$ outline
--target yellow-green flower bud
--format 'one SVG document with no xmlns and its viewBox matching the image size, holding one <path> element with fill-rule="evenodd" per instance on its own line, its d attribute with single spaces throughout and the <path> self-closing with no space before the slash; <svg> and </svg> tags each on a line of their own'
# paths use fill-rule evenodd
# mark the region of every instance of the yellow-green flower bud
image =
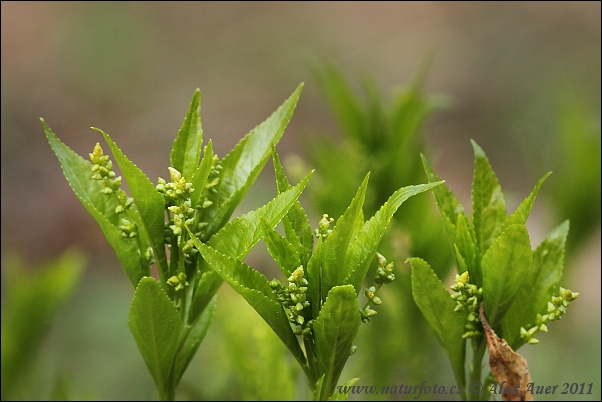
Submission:
<svg viewBox="0 0 602 402">
<path fill-rule="evenodd" d="M 181 173 L 177 170 L 171 167 L 168 167 L 168 168 L 172 182 L 178 182 L 182 177 Z"/>
</svg>

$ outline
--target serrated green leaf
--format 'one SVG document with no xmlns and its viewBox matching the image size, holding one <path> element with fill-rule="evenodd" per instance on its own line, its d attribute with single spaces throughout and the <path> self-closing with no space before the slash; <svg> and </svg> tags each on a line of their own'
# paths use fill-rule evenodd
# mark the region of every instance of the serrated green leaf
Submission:
<svg viewBox="0 0 602 402">
<path fill-rule="evenodd" d="M 147 176 L 132 162 L 124 154 L 108 134 L 99 129 L 94 129 L 101 133 L 110 147 L 114 157 L 120 168 L 139 212 L 149 237 L 153 250 L 158 268 L 161 281 L 163 283 L 169 278 L 169 271 L 165 247 L 165 202 L 163 196 L 158 191 Z M 141 250 L 142 253 L 147 250 Z"/>
<path fill-rule="evenodd" d="M 344 282 L 353 285 L 358 294 L 364 279 L 386 229 L 393 216 L 403 202 L 413 196 L 440 185 L 442 182 L 432 183 L 402 187 L 392 194 L 375 215 L 365 223 L 363 227 L 352 241 L 345 260 L 344 268 L 346 275 Z"/>
<path fill-rule="evenodd" d="M 267 119 L 248 134 L 221 161 L 222 169 L 220 175 L 220 180 L 216 187 L 217 193 L 209 199 L 219 208 L 209 210 L 206 220 L 209 224 L 206 230 L 209 235 L 213 234 L 226 223 L 235 209 L 244 197 L 249 188 L 258 176 L 270 155 L 272 145 L 278 142 L 290 120 L 299 98 L 303 85 L 301 83 L 290 97 Z"/>
<path fill-rule="evenodd" d="M 200 114 L 200 98 L 201 94 L 200 89 L 197 88 L 193 96 L 189 109 L 180 129 L 174 141 L 170 155 L 171 167 L 179 171 L 186 180 L 190 181 L 194 172 L 196 171 L 199 163 L 203 137 Z"/>
<path fill-rule="evenodd" d="M 551 173 L 550 171 L 539 180 L 537 184 L 529 195 L 516 209 L 505 221 L 502 226 L 502 231 L 512 224 L 525 224 L 528 218 L 538 192 L 541 186 L 545 180 Z"/>
<path fill-rule="evenodd" d="M 267 250 L 274 259 L 287 279 L 300 264 L 300 260 L 298 252 L 294 247 L 287 239 L 283 237 L 269 225 L 260 217 L 261 226 L 263 233 L 263 237 L 267 247 Z"/>
<path fill-rule="evenodd" d="M 490 247 L 482 258 L 481 266 L 483 281 L 483 300 L 488 321 L 493 329 L 497 332 L 502 332 L 496 328 L 514 300 L 517 293 L 527 277 L 532 264 L 533 258 L 527 228 L 523 225 L 515 224 L 508 227 L 496 240 Z"/>
<path fill-rule="evenodd" d="M 314 243 L 314 238 L 307 214 L 306 214 L 299 201 L 296 201 L 287 214 L 283 219 L 283 224 L 285 231 L 285 236 L 289 242 L 295 246 L 300 257 L 300 261 L 301 265 L 306 266 L 312 255 Z M 290 186 L 288 179 L 281 164 L 280 159 L 274 147 L 272 148 L 272 154 L 278 191 L 279 193 L 287 190 Z"/>
<path fill-rule="evenodd" d="M 132 301 L 128 318 L 128 325 L 135 339 L 137 345 L 154 380 L 161 397 L 165 398 L 175 387 L 172 368 L 182 329 L 182 325 L 178 312 L 165 292 L 156 280 L 150 276 L 141 279 L 136 290 Z"/>
<path fill-rule="evenodd" d="M 481 253 L 484 254 L 500 233 L 503 223 L 507 219 L 504 198 L 501 187 L 485 153 L 472 139 L 471 143 L 474 149 L 475 163 L 472 187 L 473 223 L 475 233 L 477 246 Z"/>
<path fill-rule="evenodd" d="M 178 383 L 190 363 L 206 334 L 212 322 L 216 304 L 217 297 L 215 294 L 209 302 L 207 307 L 195 322 L 190 325 L 186 325 L 181 338 L 176 357 L 174 368 L 175 382 Z"/>
<path fill-rule="evenodd" d="M 266 278 L 260 273 L 249 266 L 225 255 L 209 246 L 202 243 L 191 234 L 196 247 L 209 265 L 238 293 L 255 309 L 289 349 L 301 366 L 305 368 L 306 360 L 302 350 L 283 309 L 276 296 L 272 291 Z"/>
<path fill-rule="evenodd" d="M 194 173 L 191 180 L 193 191 L 191 195 L 191 207 L 194 208 L 198 205 L 200 198 L 207 183 L 207 180 L 212 168 L 213 164 L 213 158 L 212 141 L 210 140 L 204 150 L 203 159 Z"/>
<path fill-rule="evenodd" d="M 250 250 L 261 238 L 262 232 L 260 225 L 260 218 L 263 218 L 268 225 L 274 227 L 281 220 L 301 194 L 305 187 L 312 173 L 310 173 L 300 182 L 295 186 L 288 190 L 280 194 L 263 206 L 229 222 L 216 234 L 209 240 L 208 244 L 214 248 L 229 256 L 242 260 Z"/>
<path fill-rule="evenodd" d="M 295 186 L 277 196 L 265 205 L 228 223 L 216 234 L 209 240 L 208 245 L 229 256 L 242 260 L 259 240 L 263 234 L 260 225 L 260 217 L 264 219 L 268 225 L 276 226 L 297 199 L 307 184 L 311 173 L 306 178 Z M 190 318 L 193 319 L 200 314 L 222 283 L 222 278 L 212 270 L 207 271 L 207 266 L 202 263 L 200 267 L 202 275 L 195 290 L 191 303 Z"/>
<path fill-rule="evenodd" d="M 321 296 L 324 300 L 332 287 L 345 284 L 347 283 L 342 281 L 348 275 L 349 271 L 345 270 L 345 262 L 350 245 L 355 234 L 358 218 L 362 220 L 359 224 L 363 224 L 363 217 L 360 212 L 364 202 L 369 176 L 369 172 L 365 177 L 356 194 L 344 214 L 340 216 L 331 232 L 323 243 L 322 272 L 322 282 Z M 359 292 L 359 288 L 355 289 Z"/>
<path fill-rule="evenodd" d="M 551 231 L 533 253 L 533 262 L 522 287 L 515 296 L 515 300 L 502 320 L 502 336 L 515 351 L 525 342 L 520 336 L 520 327 L 527 329 L 535 323 L 536 313 L 545 314 L 547 303 L 555 292 L 563 272 L 565 248 L 569 227 L 568 220 Z"/>
<path fill-rule="evenodd" d="M 465 331 L 464 315 L 454 311 L 456 304 L 443 284 L 427 262 L 419 258 L 410 258 L 411 270 L 412 293 L 415 301 L 438 340 L 448 355 L 450 360 L 457 384 L 462 386 L 466 383 L 464 367 L 465 357 L 465 341 L 462 337 Z"/>
<path fill-rule="evenodd" d="M 52 149 L 59 160 L 61 167 L 67 181 L 77 197 L 86 209 L 99 225 L 108 243 L 112 246 L 119 261 L 123 267 L 134 289 L 142 277 L 150 275 L 150 268 L 141 252 L 135 239 L 124 238 L 117 226 L 119 222 L 118 214 L 114 213 L 118 202 L 113 198 L 101 193 L 103 186 L 100 181 L 92 179 L 92 164 L 74 152 L 60 140 L 51 130 L 43 119 L 41 120 L 46 136 Z"/>
<path fill-rule="evenodd" d="M 361 323 L 359 307 L 355 290 L 351 285 L 335 286 L 330 290 L 318 317 L 315 321 L 313 328 L 318 361 L 319 373 L 326 374 L 322 385 L 321 400 L 333 394 L 338 379 L 349 356 L 353 341 Z"/>
<path fill-rule="evenodd" d="M 433 194 L 439 210 L 444 219 L 444 223 L 448 234 L 452 237 L 452 241 L 455 242 L 457 220 L 460 215 L 464 215 L 464 208 L 449 189 L 446 184 L 443 184 L 433 189 Z M 426 159 L 424 155 L 421 154 L 422 162 L 429 182 L 438 182 L 440 179 Z"/>
</svg>

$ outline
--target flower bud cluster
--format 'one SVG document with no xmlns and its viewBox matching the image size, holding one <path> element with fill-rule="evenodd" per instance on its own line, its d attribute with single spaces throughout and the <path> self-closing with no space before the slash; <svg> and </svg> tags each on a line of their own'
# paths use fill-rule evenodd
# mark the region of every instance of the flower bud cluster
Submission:
<svg viewBox="0 0 602 402">
<path fill-rule="evenodd" d="M 303 266 L 299 266 L 288 279 L 288 286 L 283 285 L 277 279 L 273 279 L 269 284 L 275 294 L 280 302 L 288 311 L 288 319 L 293 325 L 294 333 L 306 337 L 310 335 L 313 324 L 313 320 L 305 321 L 304 310 L 310 306 L 307 296 L 307 288 L 308 282 L 304 277 L 304 271 Z"/>
<path fill-rule="evenodd" d="M 374 280 L 377 285 L 365 289 L 365 294 L 367 301 L 363 308 L 360 311 L 361 319 L 363 323 L 368 323 L 373 316 L 377 314 L 376 310 L 372 309 L 370 305 L 378 306 L 378 305 L 382 304 L 382 300 L 376 295 L 384 283 L 385 284 L 389 284 L 395 279 L 395 275 L 393 273 L 394 263 L 392 262 L 387 264 L 387 260 L 384 256 L 377 252 L 376 254 L 377 266 L 376 276 Z"/>
<path fill-rule="evenodd" d="M 121 176 L 117 177 L 113 169 L 113 165 L 108 155 L 104 155 L 102 148 L 97 142 L 92 153 L 88 154 L 93 165 L 92 168 L 93 174 L 92 179 L 102 181 L 104 187 L 101 192 L 107 195 L 114 194 L 119 204 L 115 208 L 115 213 L 120 214 L 131 208 L 133 204 L 133 199 L 127 196 L 125 192 L 120 188 L 122 180 Z M 135 222 L 130 222 L 127 218 L 122 218 L 118 227 L 121 231 L 123 237 L 133 238 L 137 236 L 137 226 Z"/>
<path fill-rule="evenodd" d="M 374 281 L 378 284 L 388 284 L 395 280 L 395 275 L 393 272 L 394 266 L 394 262 L 388 263 L 385 258 L 381 254 L 377 252 L 377 268 L 375 277 Z"/>
<path fill-rule="evenodd" d="M 536 323 L 528 330 L 521 326 L 520 335 L 528 344 L 535 344 L 540 343 L 538 339 L 534 338 L 535 334 L 540 331 L 548 333 L 547 322 L 561 319 L 566 312 L 567 306 L 579 296 L 579 292 L 572 292 L 571 290 L 560 287 L 559 292 L 559 296 L 553 296 L 547 305 L 547 314 L 542 315 L 538 313 L 536 316 Z"/>
<path fill-rule="evenodd" d="M 328 214 L 323 214 L 323 216 L 319 222 L 318 224 L 318 228 L 314 231 L 316 238 L 320 238 L 321 237 L 324 241 L 332 231 L 330 228 L 329 230 L 330 224 L 334 222 L 334 218 L 329 218 Z"/>
<path fill-rule="evenodd" d="M 467 270 L 460 275 L 457 274 L 455 280 L 455 284 L 451 286 L 452 291 L 459 292 L 450 296 L 456 301 L 455 312 L 467 312 L 466 331 L 463 335 L 463 338 L 477 337 L 482 335 L 482 328 L 478 312 L 479 305 L 481 305 L 483 289 L 476 286 L 476 285 L 469 283 L 469 274 Z"/>
<path fill-rule="evenodd" d="M 178 291 L 183 289 L 187 286 L 189 285 L 186 274 L 182 272 L 175 276 L 175 275 L 171 277 L 167 280 L 167 283 L 171 286 L 175 287 L 175 290 Z"/>
<path fill-rule="evenodd" d="M 167 206 L 178 205 L 190 198 L 191 195 L 194 190 L 192 187 L 192 183 L 187 182 L 180 172 L 172 167 L 168 167 L 168 168 L 172 182 L 168 184 L 163 178 L 158 178 L 158 183 L 156 187 L 157 190 L 164 195 L 165 201 Z"/>
</svg>

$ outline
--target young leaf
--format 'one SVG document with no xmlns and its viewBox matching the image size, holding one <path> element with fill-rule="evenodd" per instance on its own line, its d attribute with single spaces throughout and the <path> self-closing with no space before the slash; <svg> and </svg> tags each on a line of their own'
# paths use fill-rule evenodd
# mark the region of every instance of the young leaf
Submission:
<svg viewBox="0 0 602 402">
<path fill-rule="evenodd" d="M 172 148 L 170 156 L 171 167 L 179 171 L 187 180 L 191 179 L 193 174 L 197 169 L 199 162 L 202 143 L 203 140 L 202 135 L 203 134 L 200 115 L 200 89 L 197 88 L 190 105 L 189 110 L 175 139 Z"/>
<path fill-rule="evenodd" d="M 355 233 L 357 219 L 359 218 L 363 224 L 362 216 L 360 214 L 364 202 L 369 176 L 369 172 L 365 177 L 350 205 L 345 212 L 337 221 L 334 227 L 323 244 L 322 273 L 322 298 L 324 300 L 332 287 L 346 283 L 342 281 L 348 272 L 343 269 L 350 244 Z M 359 288 L 355 289 L 359 292 Z"/>
<path fill-rule="evenodd" d="M 545 180 L 552 172 L 549 172 L 543 176 L 529 195 L 504 222 L 502 227 L 502 231 L 512 224 L 525 224 L 528 218 L 532 208 L 534 202 L 538 192 L 541 186 Z"/>
<path fill-rule="evenodd" d="M 265 205 L 228 223 L 216 234 L 207 243 L 216 250 L 240 260 L 244 258 L 261 237 L 260 217 L 273 227 L 280 221 L 299 196 L 307 184 L 311 172 L 305 179 L 285 192 L 280 194 Z M 191 305 L 190 317 L 193 319 L 200 314 L 218 289 L 222 282 L 220 276 L 212 270 L 206 271 L 209 267 L 201 265 L 202 275 L 194 292 Z"/>
<path fill-rule="evenodd" d="M 346 275 L 344 283 L 352 284 L 358 293 L 367 272 L 377 250 L 379 244 L 390 221 L 395 213 L 404 201 L 415 195 L 428 190 L 441 184 L 441 182 L 402 187 L 392 194 L 387 201 L 374 216 L 363 225 L 363 227 L 352 241 L 345 260 L 344 269 Z"/>
<path fill-rule="evenodd" d="M 238 143 L 232 151 L 226 155 L 221 162 L 222 168 L 218 185 L 216 186 L 217 194 L 209 200 L 220 206 L 217 210 L 212 210 L 211 215 L 206 221 L 210 223 L 206 230 L 209 235 L 214 233 L 225 224 L 259 174 L 270 155 L 272 145 L 278 142 L 290 120 L 299 98 L 303 85 L 301 83 L 289 98 L 266 120 L 254 129 Z"/>
<path fill-rule="evenodd" d="M 508 227 L 497 239 L 486 252 L 482 259 L 481 265 L 483 280 L 483 300 L 490 325 L 495 329 L 514 300 L 517 293 L 527 277 L 532 264 L 532 252 L 528 232 L 524 225 L 515 224 Z"/>
<path fill-rule="evenodd" d="M 322 400 L 326 396 L 330 396 L 334 391 L 338 379 L 349 356 L 353 341 L 361 323 L 359 307 L 355 290 L 351 285 L 336 286 L 331 289 L 317 319 L 314 324 L 313 328 L 319 368 L 319 372 L 326 374 L 322 386 Z"/>
<path fill-rule="evenodd" d="M 308 292 L 308 296 L 312 312 L 312 317 L 317 317 L 322 306 L 322 293 L 321 289 L 322 277 L 321 267 L 322 255 L 322 250 L 323 242 L 321 236 L 318 240 L 316 247 L 312 255 L 307 264 L 307 270 Z"/>
<path fill-rule="evenodd" d="M 132 301 L 128 318 L 128 324 L 138 347 L 154 380 L 161 397 L 165 399 L 175 386 L 172 368 L 182 329 L 182 324 L 177 310 L 168 296 L 155 279 L 151 277 L 146 277 L 140 280 Z"/>
<path fill-rule="evenodd" d="M 437 205 L 441 213 L 444 218 L 444 222 L 448 233 L 452 237 L 452 241 L 455 241 L 457 219 L 460 215 L 464 215 L 464 208 L 445 184 L 443 184 L 432 190 Z M 424 155 L 421 154 L 423 165 L 429 182 L 437 182 L 441 180 L 436 174 L 428 162 Z"/>
<path fill-rule="evenodd" d="M 150 275 L 150 268 L 144 256 L 140 254 L 140 250 L 134 239 L 123 237 L 118 227 L 118 219 L 115 210 L 117 202 L 100 192 L 104 187 L 100 181 L 92 179 L 92 164 L 78 155 L 56 137 L 43 119 L 41 120 L 45 133 L 51 147 L 59 160 L 61 167 L 67 181 L 77 197 L 86 209 L 99 225 L 108 243 L 112 246 L 119 261 L 123 267 L 134 289 L 142 277 Z"/>
<path fill-rule="evenodd" d="M 191 207 L 195 209 L 197 205 L 205 187 L 207 184 L 207 180 L 212 168 L 213 164 L 213 158 L 212 141 L 210 140 L 204 150 L 203 158 L 200 164 L 193 174 L 191 179 L 192 187 L 194 190 L 191 196 Z"/>
<path fill-rule="evenodd" d="M 263 237 L 269 253 L 274 259 L 286 277 L 289 277 L 292 273 L 300 264 L 300 260 L 298 252 L 294 247 L 287 239 L 283 237 L 265 222 L 264 218 L 260 218 L 261 223 L 261 227 L 263 231 Z"/>
<path fill-rule="evenodd" d="M 474 175 L 472 186 L 473 222 L 476 237 L 477 247 L 483 255 L 499 235 L 503 222 L 507 219 L 504 198 L 500 184 L 483 150 L 471 139 L 471 143 L 474 149 L 475 160 Z"/>
<path fill-rule="evenodd" d="M 521 287 L 508 311 L 502 320 L 502 335 L 513 349 L 516 350 L 525 342 L 520 336 L 520 327 L 527 328 L 535 323 L 536 313 L 544 313 L 548 302 L 556 290 L 563 272 L 565 247 L 570 223 L 567 220 L 550 232 L 544 240 L 536 249 L 533 254 L 533 262 L 522 287 Z"/>
<path fill-rule="evenodd" d="M 300 257 L 300 261 L 301 265 L 306 266 L 312 254 L 314 243 L 314 238 L 310 224 L 307 215 L 298 200 L 291 208 L 287 214 L 283 219 L 283 223 L 287 240 L 296 247 Z M 286 191 L 290 186 L 288 179 L 281 164 L 280 159 L 274 147 L 272 147 L 272 154 L 278 191 L 280 193 Z"/>
<path fill-rule="evenodd" d="M 311 172 L 300 182 L 295 186 L 288 190 L 280 194 L 263 206 L 254 211 L 248 213 L 229 222 L 216 234 L 209 240 L 208 244 L 225 254 L 242 260 L 250 250 L 261 238 L 262 232 L 260 225 L 260 218 L 264 219 L 268 226 L 274 227 L 281 220 L 301 194 L 311 176 Z"/>
<path fill-rule="evenodd" d="M 450 360 L 457 384 L 462 386 L 466 383 L 464 370 L 465 354 L 465 341 L 462 337 L 465 331 L 464 316 L 454 311 L 456 304 L 443 284 L 427 262 L 419 258 L 410 258 L 411 270 L 412 293 L 415 301 L 438 340 L 448 355 Z"/>
<path fill-rule="evenodd" d="M 101 133 L 110 147 L 114 157 L 120 168 L 127 183 L 129 189 L 139 211 L 151 243 L 159 271 L 162 284 L 168 279 L 168 266 L 165 248 L 165 202 L 163 197 L 144 173 L 132 162 L 128 159 L 108 134 L 99 129 L 94 129 Z"/>
<path fill-rule="evenodd" d="M 306 359 L 281 305 L 272 291 L 267 280 L 263 275 L 246 264 L 229 257 L 201 242 L 191 233 L 195 245 L 205 260 L 219 275 L 257 311 L 293 354 L 303 368 L 306 364 Z"/>
</svg>

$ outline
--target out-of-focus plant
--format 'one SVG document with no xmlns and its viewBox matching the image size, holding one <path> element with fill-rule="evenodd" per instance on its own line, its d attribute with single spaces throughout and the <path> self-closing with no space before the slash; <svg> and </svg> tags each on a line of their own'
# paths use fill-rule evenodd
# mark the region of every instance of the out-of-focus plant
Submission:
<svg viewBox="0 0 602 402">
<path fill-rule="evenodd" d="M 24 261 L 16 254 L 10 254 L 3 263 L 3 295 L 1 334 L 1 394 L 2 400 L 33 397 L 21 388 L 27 385 L 28 369 L 35 358 L 36 353 L 49 324 L 59 308 L 73 293 L 79 281 L 87 260 L 82 253 L 75 250 L 68 250 L 61 256 L 38 267 L 27 267 Z"/>
<path fill-rule="evenodd" d="M 363 210 L 369 175 L 366 175 L 349 206 L 333 227 L 334 219 L 324 214 L 316 230 L 312 231 L 308 218 L 299 202 L 295 203 L 283 220 L 285 236 L 280 235 L 267 220 L 261 220 L 261 230 L 269 252 L 277 263 L 286 279 L 285 285 L 277 279 L 268 282 L 265 276 L 246 264 L 196 239 L 194 234 L 190 234 L 202 256 L 213 269 L 258 312 L 291 352 L 303 370 L 316 400 L 326 400 L 333 397 L 346 398 L 345 392 L 334 395 L 338 380 L 349 357 L 356 349 L 353 342 L 362 322 L 367 323 L 377 313 L 372 307 L 381 305 L 381 299 L 377 294 L 383 285 L 394 281 L 393 264 L 376 252 L 386 228 L 397 210 L 404 201 L 439 184 L 418 185 L 403 187 L 394 192 L 374 215 L 365 222 Z M 274 149 L 273 156 L 279 194 L 285 194 L 291 187 Z M 360 291 L 371 263 L 376 257 L 378 268 L 373 285 L 365 289 L 365 304 L 359 308 Z M 238 245 L 235 238 L 230 248 L 236 249 Z M 314 249 L 314 233 L 318 240 Z M 347 386 L 358 380 L 352 379 Z"/>
<path fill-rule="evenodd" d="M 222 159 L 213 153 L 211 140 L 205 147 L 201 158 L 203 135 L 200 116 L 200 90 L 195 91 L 189 110 L 172 146 L 169 165 L 170 183 L 160 177 L 156 186 L 119 148 L 109 135 L 97 129 L 107 142 L 131 192 L 131 199 L 121 188 L 121 177 L 117 177 L 111 162 L 97 142 L 88 162 L 60 141 L 42 119 L 42 123 L 50 145 L 58 158 L 68 183 L 89 213 L 95 218 L 122 265 L 135 291 L 129 314 L 128 325 L 153 378 L 161 400 L 174 400 L 176 387 L 209 328 L 215 307 L 216 293 L 224 280 L 199 257 L 187 228 L 194 232 L 194 237 L 233 258 L 243 259 L 261 237 L 260 218 L 275 227 L 300 195 L 309 177 L 258 209 L 228 222 L 235 209 L 243 199 L 270 156 L 271 149 L 280 139 L 293 113 L 302 89 L 300 84 L 292 95 L 265 121 L 250 132 Z M 151 264 L 156 264 L 159 280 L 151 276 Z"/>
<path fill-rule="evenodd" d="M 601 215 L 601 144 L 600 115 L 596 118 L 583 103 L 574 99 L 564 102 L 557 115 L 558 120 L 557 149 L 552 159 L 558 176 L 551 185 L 548 198 L 557 217 L 567 217 L 571 223 L 571 235 L 567 240 L 567 252 L 571 253 L 577 250 L 579 244 L 583 244 L 596 228 L 600 227 Z"/>
<path fill-rule="evenodd" d="M 337 216 L 343 213 L 349 200 L 354 194 L 366 171 L 370 171 L 372 179 L 368 186 L 364 207 L 367 214 L 374 214 L 391 193 L 398 188 L 425 180 L 419 153 L 428 153 L 426 137 L 421 134 L 424 121 L 432 112 L 445 106 L 449 100 L 443 96 L 427 96 L 422 92 L 426 73 L 426 63 L 408 84 L 393 91 L 389 100 L 384 100 L 374 81 L 366 76 L 361 82 L 364 97 L 356 93 L 337 68 L 328 65 L 315 71 L 316 80 L 341 130 L 342 140 L 336 140 L 334 135 L 326 134 L 313 137 L 308 143 L 306 154 L 316 173 L 308 187 L 313 209 Z M 365 380 L 373 384 L 396 384 L 400 378 L 415 383 L 432 376 L 428 362 L 434 359 L 431 345 L 424 341 L 430 336 L 428 326 L 411 298 L 410 271 L 400 270 L 396 280 L 388 289 L 384 289 L 389 306 L 381 311 L 382 319 L 374 323 L 364 334 L 368 339 L 380 339 L 371 343 L 367 359 L 361 363 L 366 370 Z M 448 248 L 440 246 L 448 243 L 442 219 L 426 196 L 411 198 L 394 217 L 390 228 L 383 242 L 383 251 L 400 265 L 408 256 L 417 256 L 433 261 L 439 276 L 444 278 L 451 268 L 453 257 Z"/>
<path fill-rule="evenodd" d="M 449 357 L 459 388 L 463 392 L 462 399 L 487 400 L 494 394 L 502 394 L 504 400 L 532 400 L 535 392 L 526 360 L 514 351 L 525 344 L 537 344 L 536 333 L 548 331 L 548 323 L 561 318 L 570 302 L 577 298 L 578 294 L 558 286 L 563 271 L 566 240 L 570 226 L 567 220 L 551 231 L 536 249 L 532 250 L 526 224 L 537 194 L 548 174 L 541 178 L 531 193 L 511 214 L 507 215 L 502 189 L 484 151 L 473 141 L 475 164 L 472 186 L 472 218 L 468 218 L 463 207 L 445 185 L 435 188 L 433 193 L 451 238 L 458 271 L 452 290 L 457 293 L 450 294 L 427 262 L 419 257 L 410 258 L 412 273 L 412 292 L 417 304 Z M 484 382 L 481 373 L 483 359 L 486 349 L 489 353 L 491 373 Z M 469 338 L 473 357 L 467 380 L 465 370 L 466 343 Z M 440 179 L 423 156 L 424 168 L 430 181 L 437 183 Z M 475 388 L 474 384 L 486 384 Z"/>
</svg>

